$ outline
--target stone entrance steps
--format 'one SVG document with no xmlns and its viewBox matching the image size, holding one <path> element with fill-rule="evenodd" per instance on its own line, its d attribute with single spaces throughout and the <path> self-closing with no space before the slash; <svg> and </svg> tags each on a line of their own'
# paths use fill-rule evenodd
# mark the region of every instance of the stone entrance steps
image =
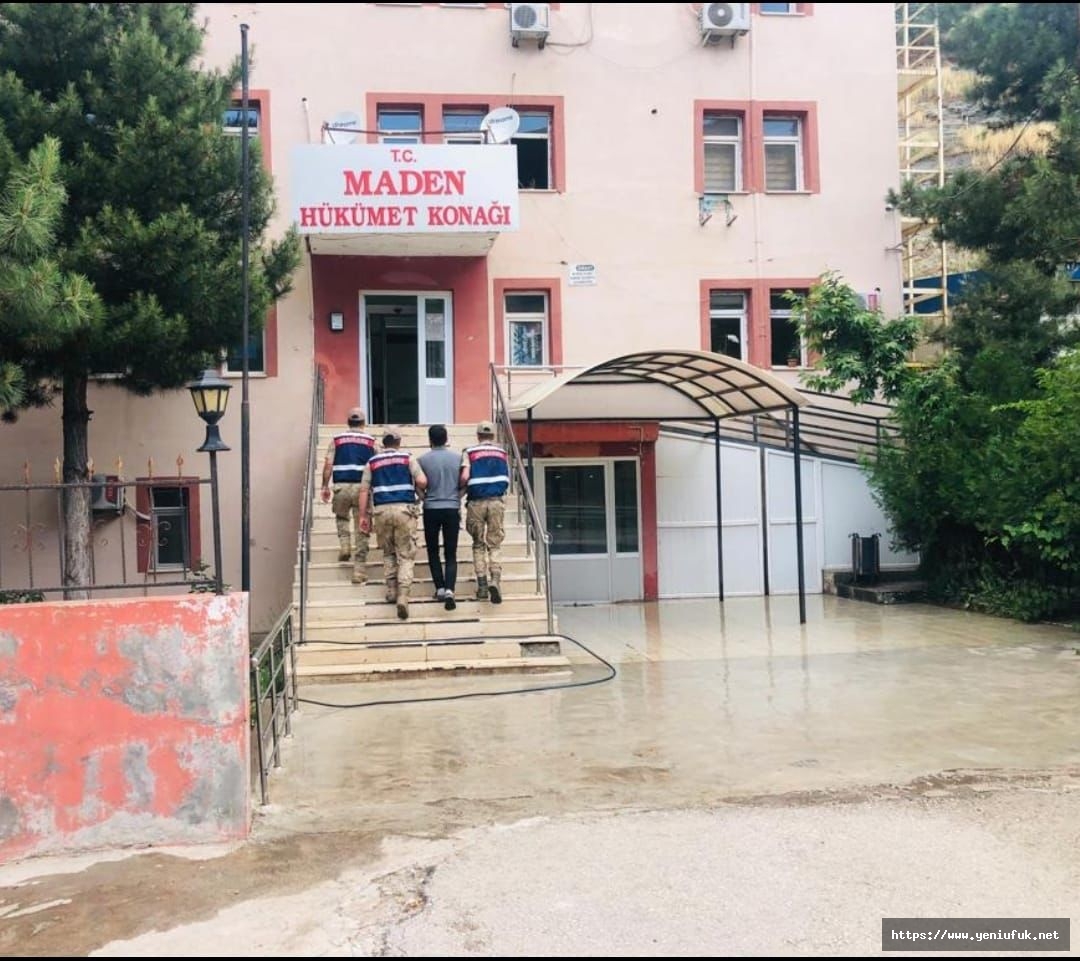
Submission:
<svg viewBox="0 0 1080 961">
<path fill-rule="evenodd" d="M 369 552 L 366 566 L 367 584 L 351 584 L 352 562 L 338 562 L 338 541 L 331 507 L 317 499 L 313 511 L 304 643 L 298 649 L 298 676 L 311 679 L 383 677 L 435 670 L 457 671 L 538 670 L 567 666 L 557 638 L 547 637 L 545 585 L 537 582 L 534 546 L 526 544 L 526 531 L 517 514 L 514 498 L 507 504 L 506 537 L 502 547 L 502 605 L 476 599 L 471 539 L 462 527 L 458 542 L 457 610 L 449 612 L 436 600 L 420 524 L 408 620 L 398 619 L 395 605 L 386 602 L 382 554 L 376 543 Z M 426 425 L 397 425 L 403 436 L 402 446 L 418 456 L 428 449 Z M 451 448 L 475 443 L 474 425 L 448 425 Z M 320 449 L 316 467 L 316 491 L 321 485 L 322 458 L 331 436 L 344 428 L 323 426 L 320 430 Z M 299 563 L 294 570 L 293 604 L 299 606 Z M 366 431 L 381 439 L 381 428 L 369 426 Z"/>
</svg>

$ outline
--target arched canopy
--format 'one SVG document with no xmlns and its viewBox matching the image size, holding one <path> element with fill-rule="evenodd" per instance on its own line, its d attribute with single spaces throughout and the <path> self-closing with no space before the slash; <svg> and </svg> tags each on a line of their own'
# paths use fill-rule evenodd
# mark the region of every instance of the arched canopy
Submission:
<svg viewBox="0 0 1080 961">
<path fill-rule="evenodd" d="M 724 597 L 721 459 L 719 419 L 784 410 L 791 411 L 793 442 L 795 529 L 800 624 L 806 621 L 803 551 L 803 524 L 799 429 L 799 408 L 809 403 L 803 395 L 767 371 L 727 356 L 708 352 L 676 349 L 642 351 L 617 357 L 572 374 L 535 385 L 509 402 L 510 419 L 527 421 L 528 477 L 532 477 L 532 428 L 534 420 L 624 420 L 687 421 L 707 419 L 715 423 L 716 514 L 718 595 L 721 603 Z"/>
<path fill-rule="evenodd" d="M 616 357 L 580 371 L 535 385 L 508 402 L 511 419 L 564 420 L 712 420 L 802 406 L 808 403 L 801 393 L 766 371 L 725 355 L 701 351 L 676 349 L 643 351 Z"/>
</svg>

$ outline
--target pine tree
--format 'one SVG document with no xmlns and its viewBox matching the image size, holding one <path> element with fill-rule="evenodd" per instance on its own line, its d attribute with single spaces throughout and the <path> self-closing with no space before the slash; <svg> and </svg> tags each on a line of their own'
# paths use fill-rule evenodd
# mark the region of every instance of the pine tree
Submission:
<svg viewBox="0 0 1080 961">
<path fill-rule="evenodd" d="M 92 373 L 117 373 L 116 384 L 139 394 L 180 387 L 242 337 L 240 143 L 221 129 L 238 80 L 238 65 L 225 72 L 202 70 L 197 64 L 204 32 L 195 19 L 196 5 L 184 3 L 0 4 L 0 121 L 16 156 L 25 157 L 47 135 L 60 140 L 60 174 L 69 198 L 57 228 L 58 260 L 63 269 L 85 277 L 101 305 L 76 324 L 53 312 L 42 318 L 38 338 L 7 337 L 8 317 L 0 318 L 5 358 L 23 371 L 25 404 L 58 387 L 62 396 L 64 481 L 86 480 L 88 454 L 87 384 Z M 272 183 L 254 142 L 250 154 L 250 324 L 256 332 L 273 300 L 286 292 L 300 252 L 293 231 L 276 244 L 263 241 L 273 209 Z M 65 584 L 76 588 L 90 583 L 88 492 L 84 489 L 65 492 Z"/>
<path fill-rule="evenodd" d="M 56 259 L 56 232 L 67 196 L 59 179 L 60 151 L 56 138 L 46 138 L 30 155 L 26 164 L 9 167 L 0 197 L 0 348 L 3 358 L 18 356 L 33 346 L 47 346 L 45 340 L 59 330 L 74 331 L 87 328 L 96 319 L 101 305 L 84 277 L 63 273 Z M 0 409 L 9 410 L 41 399 L 19 363 L 0 358 Z M 10 156 L 10 149 L 5 140 L 0 151 Z"/>
</svg>

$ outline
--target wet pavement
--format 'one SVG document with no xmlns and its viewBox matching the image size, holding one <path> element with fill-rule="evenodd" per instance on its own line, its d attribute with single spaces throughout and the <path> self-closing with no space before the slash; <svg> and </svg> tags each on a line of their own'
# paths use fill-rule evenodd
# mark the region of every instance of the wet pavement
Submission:
<svg viewBox="0 0 1080 961">
<path fill-rule="evenodd" d="M 573 669 L 542 674 L 307 686 L 280 769 L 270 778 L 271 804 L 258 810 L 251 841 L 228 851 L 148 852 L 119 860 L 51 859 L 0 867 L 0 955 L 171 954 L 378 954 L 593 953 L 583 923 L 563 942 L 524 921 L 522 887 L 530 865 L 544 866 L 546 906 L 576 884 L 566 854 L 595 837 L 613 865 L 635 848 L 651 852 L 650 871 L 664 878 L 663 856 L 690 871 L 705 836 L 740 858 L 697 868 L 718 891 L 758 890 L 763 901 L 801 855 L 783 837 L 842 838 L 845 823 L 853 833 L 827 859 L 841 876 L 859 851 L 890 838 L 930 845 L 951 865 L 973 844 L 981 853 L 967 867 L 981 875 L 1000 874 L 993 908 L 1001 912 L 1016 888 L 1041 893 L 1027 904 L 1039 916 L 1066 916 L 1075 900 L 1076 870 L 1055 852 L 1075 852 L 1080 811 L 1080 635 L 1063 627 L 1033 626 L 924 605 L 883 606 L 811 596 L 807 624 L 799 626 L 794 598 L 677 601 L 559 609 L 559 629 L 615 665 L 619 675 L 607 684 L 527 693 L 508 692 L 598 679 L 606 669 L 585 651 L 569 645 Z M 791 935 L 761 944 L 747 911 L 739 938 L 689 926 L 640 930 L 626 920 L 605 936 L 614 953 L 693 952 L 694 944 L 733 951 L 866 951 L 866 932 Z M 667 892 L 669 923 L 686 911 L 686 887 L 642 877 L 640 862 L 629 859 L 639 918 Z M 934 883 L 963 889 L 962 873 L 932 882 L 922 912 L 941 902 L 987 917 L 970 898 L 934 899 Z M 498 692 L 498 696 L 362 707 L 367 701 Z M 757 851 L 760 871 L 746 878 L 730 868 Z M 498 891 L 509 919 L 483 913 Z M 869 856 L 859 884 L 881 887 Z M 454 918 L 474 917 L 472 933 L 445 914 L 457 899 Z M 1036 834 L 1017 837 L 1015 823 L 1030 821 Z M 760 929 L 774 931 L 778 920 L 764 912 Z M 572 903 L 589 905 L 585 888 Z M 908 879 L 925 887 L 925 871 Z M 926 817 L 903 830 L 916 811 Z M 296 919 L 282 934 L 281 917 Z"/>
</svg>

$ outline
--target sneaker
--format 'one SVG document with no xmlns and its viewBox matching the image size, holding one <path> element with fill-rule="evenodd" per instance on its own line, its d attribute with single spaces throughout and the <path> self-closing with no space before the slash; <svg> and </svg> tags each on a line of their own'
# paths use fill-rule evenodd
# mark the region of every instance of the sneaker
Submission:
<svg viewBox="0 0 1080 961">
<path fill-rule="evenodd" d="M 502 600 L 500 586 L 495 583 L 489 585 L 488 591 L 491 604 L 501 604 Z"/>
<path fill-rule="evenodd" d="M 446 590 L 448 591 L 444 591 L 444 609 L 447 611 L 452 611 L 456 609 L 456 602 L 453 591 Z"/>
<path fill-rule="evenodd" d="M 436 590 L 435 597 L 436 600 L 444 600 L 448 592 L 444 588 L 440 588 Z"/>
</svg>

